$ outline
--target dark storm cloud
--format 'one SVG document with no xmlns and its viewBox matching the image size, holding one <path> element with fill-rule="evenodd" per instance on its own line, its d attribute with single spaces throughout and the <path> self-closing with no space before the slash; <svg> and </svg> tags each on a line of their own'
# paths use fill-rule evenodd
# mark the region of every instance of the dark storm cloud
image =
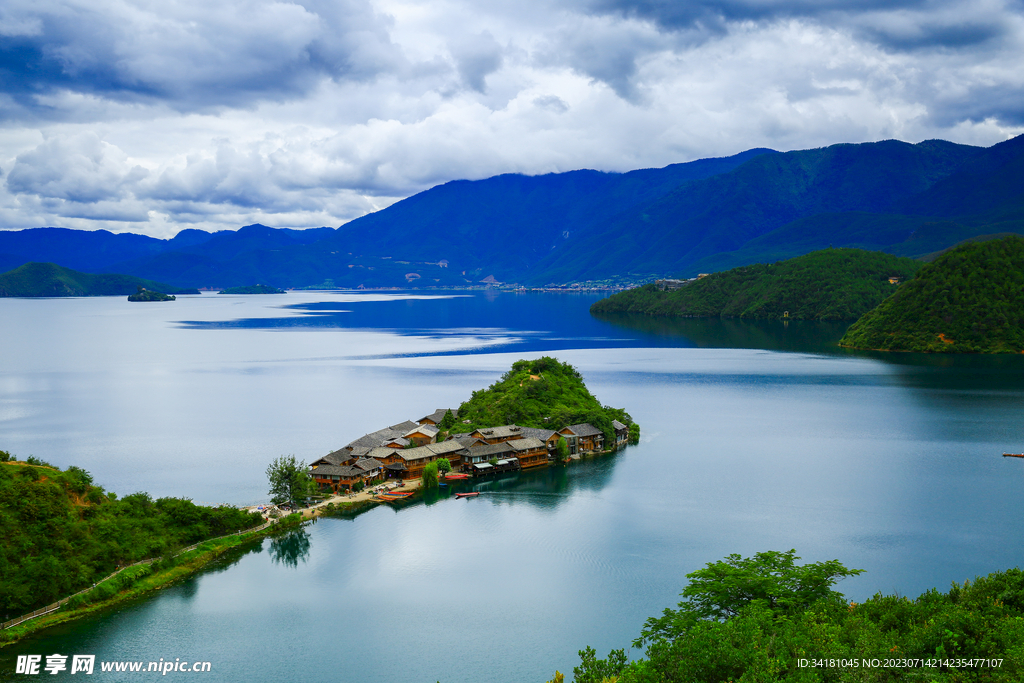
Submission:
<svg viewBox="0 0 1024 683">
<path fill-rule="evenodd" d="M 86 6 L 56 3 L 11 3 L 0 18 L 0 71 L 6 94 L 26 109 L 45 116 L 47 105 L 40 98 L 62 90 L 133 102 L 160 102 L 184 111 L 223 106 L 245 106 L 257 100 L 293 98 L 311 90 L 322 78 L 361 81 L 401 66 L 401 56 L 390 42 L 387 18 L 377 15 L 366 0 L 306 0 L 294 4 L 228 0 L 212 4 L 190 0 L 156 9 L 100 1 Z"/>
<path fill-rule="evenodd" d="M 1002 12 L 980 19 L 975 16 L 975 9 L 958 0 L 707 0 L 687 1 L 665 0 L 581 0 L 581 4 L 587 11 L 649 21 L 669 31 L 701 31 L 708 37 L 728 31 L 729 24 L 743 21 L 766 22 L 791 19 L 803 19 L 820 22 L 834 28 L 846 27 L 864 38 L 889 49 L 902 50 L 941 47 L 955 49 L 971 47 L 1001 36 L 1005 31 Z M 887 16 L 911 16 L 910 26 L 888 25 L 884 19 L 876 26 L 877 18 Z M 1021 9 L 1021 2 L 1011 0 L 1006 6 L 1008 12 Z"/>
</svg>

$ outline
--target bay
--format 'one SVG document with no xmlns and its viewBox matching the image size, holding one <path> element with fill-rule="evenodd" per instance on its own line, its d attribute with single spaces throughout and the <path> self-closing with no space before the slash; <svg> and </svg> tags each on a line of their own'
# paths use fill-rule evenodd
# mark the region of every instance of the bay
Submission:
<svg viewBox="0 0 1024 683">
<path fill-rule="evenodd" d="M 838 586 L 857 602 L 877 591 L 910 594 L 1019 564 L 1023 545 L 1016 522 L 1022 499 L 1022 463 L 999 454 L 1020 449 L 1024 425 L 1024 364 L 1016 357 L 933 357 L 847 353 L 834 348 L 836 328 L 809 324 L 596 320 L 586 313 L 594 294 L 517 294 L 491 291 L 441 294 L 294 293 L 278 297 L 185 296 L 170 304 L 131 305 L 120 299 L 0 300 L 0 449 L 87 468 L 107 489 L 239 504 L 265 499 L 265 466 L 277 455 L 292 453 L 309 461 L 370 430 L 454 405 L 495 380 L 518 358 L 552 354 L 579 367 L 593 393 L 607 404 L 626 408 L 643 428 L 642 443 L 616 455 L 474 485 L 484 494 L 468 502 L 439 497 L 396 509 L 381 507 L 351 519 L 323 519 L 289 540 L 268 542 L 146 599 L 47 632 L 0 652 L 0 681 L 12 677 L 17 653 L 94 653 L 98 660 L 199 660 L 213 663 L 207 680 L 543 681 L 577 663 L 576 651 L 589 644 L 601 651 L 628 645 L 647 617 L 676 602 L 687 573 L 731 553 L 794 549 L 808 562 L 834 558 L 867 572 Z"/>
</svg>

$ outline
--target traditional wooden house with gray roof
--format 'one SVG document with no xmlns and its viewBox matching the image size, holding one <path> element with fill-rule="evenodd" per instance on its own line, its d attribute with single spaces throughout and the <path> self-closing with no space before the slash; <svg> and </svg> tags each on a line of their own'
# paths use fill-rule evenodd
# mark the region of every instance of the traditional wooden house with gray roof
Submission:
<svg viewBox="0 0 1024 683">
<path fill-rule="evenodd" d="M 556 430 L 541 429 L 526 427 L 522 427 L 521 432 L 524 438 L 536 438 L 545 443 L 549 452 L 553 452 L 561 435 Z"/>
<path fill-rule="evenodd" d="M 546 466 L 549 461 L 549 454 L 548 449 L 544 441 L 534 437 L 519 439 L 506 442 L 506 444 L 512 448 L 516 457 L 519 461 L 521 468 L 525 469 L 540 466 Z"/>
<path fill-rule="evenodd" d="M 587 422 L 579 424 L 570 425 L 557 431 L 566 439 L 570 455 L 586 452 L 593 452 L 603 450 L 604 435 L 602 431 Z"/>
<path fill-rule="evenodd" d="M 404 462 L 406 469 L 402 476 L 406 479 L 414 479 L 420 477 L 427 464 L 443 457 L 448 459 L 454 470 L 460 466 L 463 457 L 467 452 L 458 441 L 451 440 L 438 443 L 428 444 L 424 446 L 396 451 L 397 456 L 401 458 Z"/>
<path fill-rule="evenodd" d="M 440 430 L 436 427 L 432 425 L 420 425 L 410 430 L 403 435 L 404 438 L 418 446 L 426 445 L 435 441 Z"/>
<path fill-rule="evenodd" d="M 629 427 L 623 423 L 613 419 L 612 424 L 615 434 L 615 444 L 616 448 L 625 446 L 628 442 L 629 436 Z"/>
<path fill-rule="evenodd" d="M 516 425 L 504 425 L 504 426 L 480 428 L 470 433 L 473 437 L 479 438 L 489 444 L 500 443 L 500 442 L 523 438 L 522 432 L 523 428 Z"/>
<path fill-rule="evenodd" d="M 453 417 L 458 417 L 458 409 L 445 409 L 437 409 L 431 414 L 423 417 L 418 420 L 419 425 L 423 425 L 427 424 L 436 426 L 440 424 L 448 410 L 451 410 Z"/>
</svg>

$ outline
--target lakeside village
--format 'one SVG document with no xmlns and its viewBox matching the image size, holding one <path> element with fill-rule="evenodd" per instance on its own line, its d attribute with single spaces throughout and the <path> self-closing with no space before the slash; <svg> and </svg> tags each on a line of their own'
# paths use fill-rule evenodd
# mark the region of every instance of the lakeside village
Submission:
<svg viewBox="0 0 1024 683">
<path fill-rule="evenodd" d="M 447 414 L 457 419 L 458 411 L 454 409 L 439 409 L 415 422 L 410 420 L 364 435 L 340 449 L 312 462 L 310 474 L 321 491 L 339 494 L 390 481 L 399 484 L 419 479 L 428 464 L 443 458 L 449 461 L 455 478 L 467 478 L 544 466 L 555 460 L 559 441 L 564 438 L 569 458 L 605 451 L 605 436 L 601 430 L 588 423 L 570 425 L 554 430 L 507 425 L 477 429 L 469 433 L 452 433 L 441 441 L 436 440 L 442 433 L 441 425 Z M 615 442 L 610 451 L 628 444 L 630 427 L 614 419 Z"/>
</svg>

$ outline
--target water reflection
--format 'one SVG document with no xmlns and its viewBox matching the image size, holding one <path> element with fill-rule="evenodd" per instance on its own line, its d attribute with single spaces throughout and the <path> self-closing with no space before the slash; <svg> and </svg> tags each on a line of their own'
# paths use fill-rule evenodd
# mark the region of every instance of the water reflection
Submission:
<svg viewBox="0 0 1024 683">
<path fill-rule="evenodd" d="M 274 562 L 293 568 L 297 568 L 300 562 L 305 563 L 308 558 L 311 547 L 311 539 L 309 534 L 305 529 L 301 528 L 281 536 L 270 538 L 270 556 Z"/>
<path fill-rule="evenodd" d="M 831 322 L 809 321 L 749 320 L 714 318 L 675 318 L 637 314 L 603 314 L 597 318 L 615 327 L 632 330 L 663 340 L 660 345 L 682 346 L 691 345 L 703 348 L 752 348 L 785 351 L 824 352 L 838 352 L 837 343 L 849 326 L 849 321 Z M 666 344 L 664 340 L 676 340 L 675 344 Z M 685 339 L 691 344 L 683 344 Z"/>
</svg>

